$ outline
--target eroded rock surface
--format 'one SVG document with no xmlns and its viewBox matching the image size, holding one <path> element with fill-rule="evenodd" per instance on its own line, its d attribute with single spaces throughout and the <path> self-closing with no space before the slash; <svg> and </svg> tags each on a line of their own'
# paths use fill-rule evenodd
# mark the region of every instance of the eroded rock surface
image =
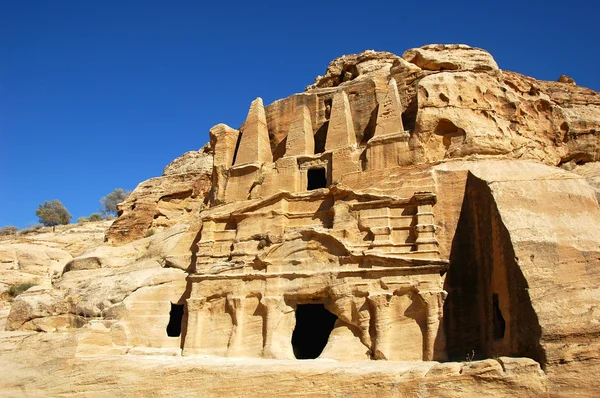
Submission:
<svg viewBox="0 0 600 398">
<path fill-rule="evenodd" d="M 200 150 L 187 152 L 167 165 L 163 171 L 163 176 L 178 174 L 191 173 L 195 172 L 212 173 L 213 161 L 211 152 L 212 150 L 209 143 L 206 143 Z"/>
<path fill-rule="evenodd" d="M 61 395 L 72 389 L 91 395 L 107 391 L 135 395 L 130 377 L 161 378 L 171 393 L 184 395 L 198 382 L 214 395 L 325 395 L 333 391 L 359 395 L 477 396 L 598 396 L 600 389 L 588 380 L 600 375 L 600 209 L 597 201 L 600 151 L 600 94 L 565 79 L 549 83 L 500 69 L 489 52 L 464 45 L 431 45 L 397 54 L 370 51 L 338 58 L 303 92 L 265 105 L 259 97 L 251 103 L 246 121 L 237 129 L 219 123 L 210 130 L 210 144 L 173 161 L 161 176 L 141 183 L 119 208 L 121 212 L 106 234 L 107 243 L 72 255 L 44 252 L 57 275 L 44 286 L 15 298 L 5 324 L 10 333 L 0 343 L 7 347 L 0 360 L 28 369 L 24 359 L 33 347 L 42 347 L 50 358 L 60 352 L 65 355 L 53 362 L 53 374 L 65 382 L 53 387 L 33 382 L 31 391 Z M 118 369 L 122 378 L 107 382 L 99 376 L 91 383 L 86 372 L 93 362 L 96 371 Z M 19 375 L 1 384 L 11 393 L 26 384 Z M 22 246 L 0 251 L 11 265 Z M 266 390 L 254 380 L 257 370 L 271 381 Z M 43 380 L 48 374 L 36 366 L 31 372 Z M 235 376 L 243 392 L 225 382 Z M 72 364 L 83 371 L 74 376 Z M 34 332 L 52 332 L 45 338 Z"/>
</svg>

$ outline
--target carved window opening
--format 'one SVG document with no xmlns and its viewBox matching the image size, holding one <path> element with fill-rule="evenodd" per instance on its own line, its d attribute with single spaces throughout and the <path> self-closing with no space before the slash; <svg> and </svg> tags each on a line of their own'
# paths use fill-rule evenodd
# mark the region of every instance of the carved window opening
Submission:
<svg viewBox="0 0 600 398">
<path fill-rule="evenodd" d="M 321 354 L 327 343 L 331 332 L 335 324 L 337 317 L 326 309 L 323 304 L 299 304 L 296 309 L 296 325 L 292 337 L 292 343 L 294 354 L 297 359 L 315 359 Z"/>
<path fill-rule="evenodd" d="M 307 170 L 308 183 L 307 184 L 307 190 L 312 190 L 322 188 L 327 188 L 327 174 L 325 168 L 315 168 Z"/>
<path fill-rule="evenodd" d="M 225 230 L 236 230 L 237 228 L 237 222 L 234 220 L 229 220 L 231 221 L 227 221 L 224 227 Z"/>
<path fill-rule="evenodd" d="M 505 334 L 505 320 L 500 310 L 498 294 L 494 293 L 493 296 L 493 310 L 494 314 L 493 315 L 494 339 L 496 340 L 503 339 Z"/>
<path fill-rule="evenodd" d="M 184 305 L 175 304 L 171 303 L 170 320 L 167 326 L 166 330 L 168 337 L 178 337 L 181 335 L 182 323 L 184 312 Z"/>
<path fill-rule="evenodd" d="M 324 100 L 325 112 L 325 119 L 329 120 L 330 119 L 332 106 L 333 98 L 329 98 L 329 99 Z"/>
</svg>

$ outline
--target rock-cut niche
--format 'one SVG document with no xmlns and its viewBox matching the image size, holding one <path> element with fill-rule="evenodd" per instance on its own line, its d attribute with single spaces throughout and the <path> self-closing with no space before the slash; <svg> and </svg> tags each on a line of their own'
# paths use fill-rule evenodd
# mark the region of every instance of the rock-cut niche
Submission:
<svg viewBox="0 0 600 398">
<path fill-rule="evenodd" d="M 509 232 L 503 222 L 494 197 L 486 182 L 469 173 L 462 207 L 450 256 L 450 268 L 443 288 L 449 293 L 444 305 L 444 322 L 449 360 L 465 360 L 466 355 L 473 355 L 478 359 L 502 356 L 523 356 L 537 360 L 543 368 L 546 362 L 545 355 L 540 343 L 541 328 L 529 297 L 528 284 L 517 261 Z"/>
</svg>

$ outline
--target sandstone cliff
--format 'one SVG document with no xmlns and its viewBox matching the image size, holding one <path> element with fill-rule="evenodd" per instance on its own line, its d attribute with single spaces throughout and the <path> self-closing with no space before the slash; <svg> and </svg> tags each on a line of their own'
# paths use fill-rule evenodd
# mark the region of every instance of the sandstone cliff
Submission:
<svg viewBox="0 0 600 398">
<path fill-rule="evenodd" d="M 576 85 L 567 78 L 551 83 L 501 70 L 489 52 L 463 45 L 431 45 L 397 54 L 370 51 L 338 58 L 305 91 L 264 106 L 260 97 L 250 104 L 247 119 L 237 130 L 221 123 L 210 130 L 210 142 L 198 151 L 188 152 L 167 166 L 162 176 L 141 183 L 119 208 L 119 216 L 107 230 L 104 244 L 96 238 L 70 249 L 55 239 L 46 247 L 11 240 L 0 247 L 10 272 L 27 272 L 39 278 L 39 286 L 13 300 L 1 343 L 0 362 L 16 370 L 0 382 L 9 393 L 103 395 L 187 395 L 199 381 L 212 395 L 271 394 L 299 396 L 331 394 L 445 396 L 597 396 L 600 391 L 592 381 L 600 372 L 600 210 L 598 203 L 600 151 L 600 93 Z M 164 379 L 165 391 L 152 384 L 140 388 L 137 377 Z M 271 381 L 266 389 L 253 378 L 258 371 Z M 48 368 L 36 362 L 36 349 L 48 357 Z M 2 283 L 14 277 L 4 270 Z M 48 386 L 49 376 L 62 382 Z M 121 377 L 107 376 L 116 368 Z"/>
</svg>

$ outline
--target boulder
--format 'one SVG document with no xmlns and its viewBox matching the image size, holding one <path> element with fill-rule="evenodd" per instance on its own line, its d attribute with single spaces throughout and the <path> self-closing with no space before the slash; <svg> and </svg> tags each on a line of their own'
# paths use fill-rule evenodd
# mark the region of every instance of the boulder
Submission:
<svg viewBox="0 0 600 398">
<path fill-rule="evenodd" d="M 417 48 L 407 50 L 402 56 L 403 59 L 425 70 L 437 71 L 450 70 L 465 70 L 482 71 L 499 70 L 498 66 L 492 56 L 485 50 L 468 46 L 463 44 L 446 45 L 440 44 L 433 44 Z"/>
</svg>

